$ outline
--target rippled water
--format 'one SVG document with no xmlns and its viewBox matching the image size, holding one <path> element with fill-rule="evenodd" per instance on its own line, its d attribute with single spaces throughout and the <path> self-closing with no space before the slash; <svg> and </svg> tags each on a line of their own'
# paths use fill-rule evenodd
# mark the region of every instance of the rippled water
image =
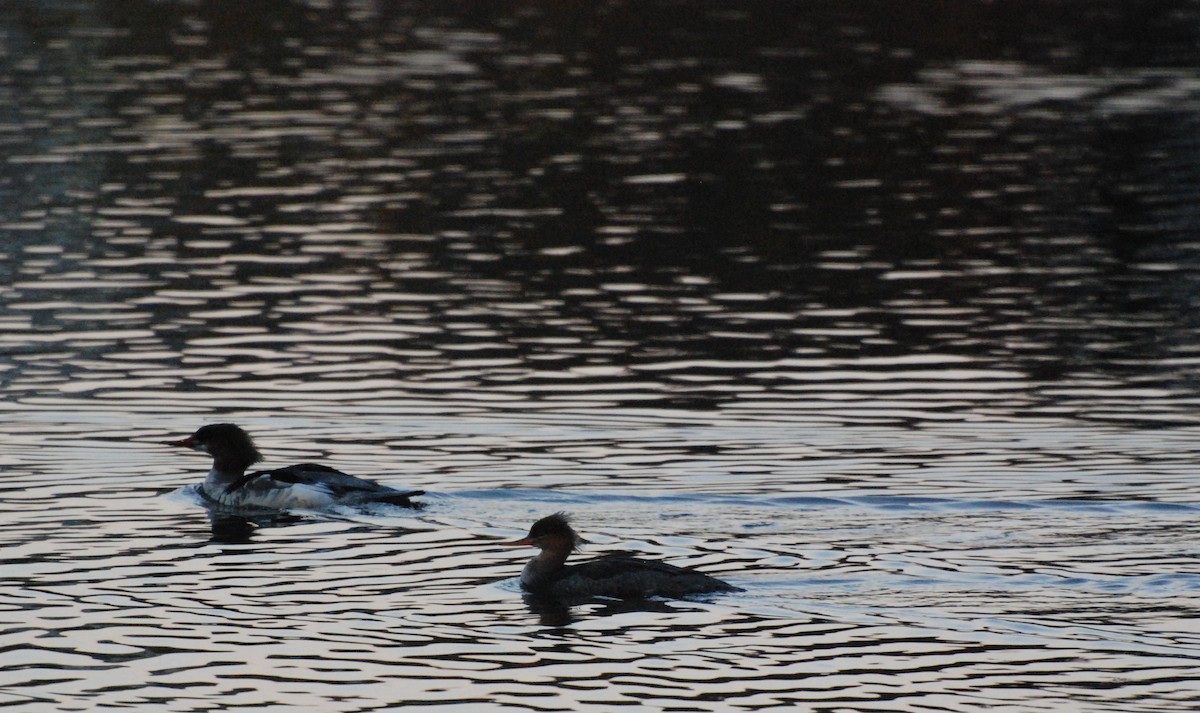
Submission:
<svg viewBox="0 0 1200 713">
<path fill-rule="evenodd" d="M 1200 363 L 1196 8 L 1184 4 L 956 3 L 867 7 L 843 3 L 459 3 L 446 8 L 411 2 L 17 2 L 0 7 L 0 454 L 5 523 L 0 570 L 0 706 L 25 711 L 127 708 L 367 711 L 411 705 L 508 710 L 1177 711 L 1200 702 L 1197 367 Z M 214 420 L 239 422 L 256 436 L 270 466 L 319 459 L 354 474 L 428 491 L 425 510 L 341 510 L 270 518 L 206 511 L 190 489 L 209 467 L 205 458 L 159 445 Z M 746 590 L 693 600 L 549 607 L 525 601 L 515 581 L 527 553 L 500 545 L 556 510 L 572 511 L 592 554 L 624 550 L 701 568 Z"/>
</svg>

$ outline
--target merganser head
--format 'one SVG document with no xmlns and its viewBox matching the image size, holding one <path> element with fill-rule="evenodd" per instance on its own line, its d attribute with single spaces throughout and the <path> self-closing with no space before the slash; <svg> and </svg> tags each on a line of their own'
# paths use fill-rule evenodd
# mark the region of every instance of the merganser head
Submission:
<svg viewBox="0 0 1200 713">
<path fill-rule="evenodd" d="M 262 459 L 251 438 L 242 428 L 230 423 L 204 425 L 190 436 L 176 441 L 167 441 L 165 445 L 185 447 L 211 455 L 217 461 L 232 458 L 245 463 L 245 468 Z"/>
<path fill-rule="evenodd" d="M 582 544 L 582 540 L 570 525 L 569 516 L 565 513 L 560 512 L 540 519 L 532 525 L 527 536 L 523 539 L 507 543 L 514 546 L 528 545 L 544 550 L 559 551 L 577 551 Z"/>
</svg>

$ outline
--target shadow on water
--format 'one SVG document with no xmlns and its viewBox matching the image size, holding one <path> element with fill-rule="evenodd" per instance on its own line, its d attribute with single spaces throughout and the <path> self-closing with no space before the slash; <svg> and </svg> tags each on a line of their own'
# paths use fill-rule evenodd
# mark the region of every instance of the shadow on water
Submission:
<svg viewBox="0 0 1200 713">
<path fill-rule="evenodd" d="M 522 597 L 531 613 L 535 614 L 542 625 L 549 627 L 566 627 L 584 617 L 588 619 L 634 613 L 674 613 L 687 607 L 656 599 L 622 600 L 597 600 L 593 598 L 581 598 L 573 600 L 526 594 Z M 585 614 L 578 613 L 578 609 L 590 604 Z"/>
<path fill-rule="evenodd" d="M 249 543 L 257 530 L 264 528 L 277 528 L 298 524 L 304 521 L 303 517 L 289 513 L 264 513 L 255 515 L 210 511 L 208 515 L 211 524 L 212 542 L 227 544 L 242 544 Z"/>
</svg>

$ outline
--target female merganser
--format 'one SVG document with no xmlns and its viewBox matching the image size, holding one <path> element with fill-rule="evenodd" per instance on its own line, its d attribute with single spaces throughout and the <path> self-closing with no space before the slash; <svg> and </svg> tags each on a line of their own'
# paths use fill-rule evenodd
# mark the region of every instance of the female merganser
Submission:
<svg viewBox="0 0 1200 713">
<path fill-rule="evenodd" d="M 696 571 L 658 562 L 617 555 L 613 555 L 574 565 L 564 564 L 570 553 L 579 549 L 581 541 L 563 512 L 545 517 L 533 524 L 526 538 L 506 544 L 515 545 L 532 545 L 542 551 L 527 563 L 521 575 L 521 586 L 532 594 L 565 599 L 578 599 L 601 596 L 622 599 L 639 599 L 654 596 L 677 597 L 694 594 L 724 591 L 740 591 L 737 587 Z"/>
<path fill-rule="evenodd" d="M 203 495 L 223 505 L 238 507 L 248 507 L 318 509 L 334 504 L 352 505 L 379 502 L 414 508 L 420 507 L 411 497 L 423 494 L 421 490 L 401 491 L 367 480 L 358 478 L 319 464 L 300 464 L 274 470 L 245 473 L 248 468 L 262 459 L 249 435 L 234 423 L 204 425 L 192 435 L 164 445 L 181 446 L 212 455 L 213 465 L 200 489 Z"/>
</svg>

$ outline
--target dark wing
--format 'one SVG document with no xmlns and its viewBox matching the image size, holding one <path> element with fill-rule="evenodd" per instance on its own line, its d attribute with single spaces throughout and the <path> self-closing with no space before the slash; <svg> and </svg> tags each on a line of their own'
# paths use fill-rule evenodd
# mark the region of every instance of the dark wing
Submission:
<svg viewBox="0 0 1200 713">
<path fill-rule="evenodd" d="M 330 467 L 318 464 L 299 464 L 261 473 L 278 482 L 292 484 L 303 484 L 328 486 L 331 491 L 337 493 L 359 490 L 376 490 L 382 487 L 376 483 L 349 475 Z"/>
<path fill-rule="evenodd" d="M 720 591 L 732 591 L 738 589 L 727 583 L 696 571 L 662 562 L 621 556 L 605 557 L 564 568 L 562 575 L 554 586 L 570 593 L 589 591 L 598 595 L 622 598 L 641 598 L 649 596 L 675 596 Z"/>
<path fill-rule="evenodd" d="M 654 560 L 647 560 L 620 555 L 610 555 L 574 565 L 572 569 L 579 575 L 592 580 L 603 580 L 618 576 L 624 573 L 634 572 L 639 573 L 650 573 L 667 576 L 671 576 L 689 571 L 677 566 Z"/>
<path fill-rule="evenodd" d="M 258 471 L 245 474 L 227 487 L 226 493 L 231 493 L 237 491 L 251 482 L 260 478 L 264 478 L 274 483 L 283 484 L 313 484 L 324 478 L 339 476 L 356 479 L 329 467 L 316 464 L 304 464 L 291 466 L 271 471 Z"/>
<path fill-rule="evenodd" d="M 423 494 L 423 491 L 401 491 L 364 479 L 353 476 L 324 465 L 311 463 L 294 465 L 270 471 L 261 471 L 244 475 L 227 488 L 227 492 L 234 492 L 257 478 L 266 478 L 282 487 L 291 484 L 311 485 L 325 489 L 335 498 L 362 502 L 369 501 L 381 501 L 404 505 L 409 497 Z"/>
</svg>

